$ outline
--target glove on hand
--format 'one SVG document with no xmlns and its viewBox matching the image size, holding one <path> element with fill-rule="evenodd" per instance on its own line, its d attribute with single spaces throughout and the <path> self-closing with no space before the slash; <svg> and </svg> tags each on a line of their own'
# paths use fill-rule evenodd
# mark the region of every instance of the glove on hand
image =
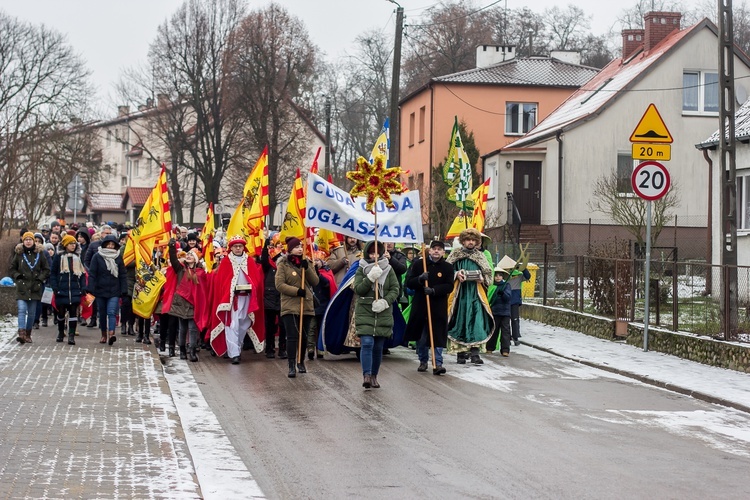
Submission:
<svg viewBox="0 0 750 500">
<path fill-rule="evenodd" d="M 374 283 L 380 278 L 383 273 L 383 270 L 378 266 L 376 265 L 368 272 L 367 277 L 370 281 Z"/>
<path fill-rule="evenodd" d="M 308 269 L 309 264 L 307 260 L 306 259 L 302 259 L 300 265 L 301 268 L 304 269 Z"/>
<path fill-rule="evenodd" d="M 430 296 L 434 295 L 435 291 L 434 288 L 429 287 L 425 287 L 424 290 L 425 295 Z"/>
<path fill-rule="evenodd" d="M 300 297 L 306 297 L 306 290 L 301 288 L 298 288 L 297 292 L 297 296 Z"/>
<path fill-rule="evenodd" d="M 423 283 L 427 281 L 429 277 L 429 273 L 425 272 L 421 274 L 420 274 L 418 278 L 418 281 L 423 284 Z"/>
<path fill-rule="evenodd" d="M 387 300 L 383 299 L 378 299 L 373 302 L 372 307 L 373 312 L 378 313 L 384 311 L 389 308 L 389 305 Z"/>
</svg>

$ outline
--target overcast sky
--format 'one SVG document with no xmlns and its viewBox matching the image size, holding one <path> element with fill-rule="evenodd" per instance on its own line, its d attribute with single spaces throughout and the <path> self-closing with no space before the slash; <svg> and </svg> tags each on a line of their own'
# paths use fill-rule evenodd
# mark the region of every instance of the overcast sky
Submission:
<svg viewBox="0 0 750 500">
<path fill-rule="evenodd" d="M 157 28 L 176 10 L 183 0 L 129 0 L 125 2 L 108 0 L 0 0 L 0 9 L 13 16 L 36 23 L 42 23 L 65 34 L 76 51 L 84 57 L 90 70 L 102 104 L 113 109 L 117 103 L 110 97 L 113 83 L 117 81 L 123 68 L 132 67 L 145 61 L 149 45 L 155 37 Z M 395 29 L 394 5 L 386 0 L 276 0 L 305 22 L 312 40 L 333 60 L 343 55 L 359 32 L 372 28 L 382 29 L 391 34 Z M 606 33 L 612 28 L 621 9 L 620 5 L 632 5 L 634 1 L 613 2 L 604 0 L 575 0 L 574 4 L 580 6 L 592 16 L 592 31 L 596 34 Z M 439 3 L 435 0 L 399 0 L 405 11 L 406 23 L 417 22 L 424 9 Z M 507 0 L 508 9 L 516 9 L 527 5 L 537 13 L 553 5 L 565 6 L 570 2 L 551 0 Z M 477 7 L 491 4 L 495 0 L 474 0 Z M 249 1 L 250 10 L 261 6 L 268 2 Z M 695 5 L 699 0 L 687 0 L 686 4 Z M 507 1 L 503 0 L 498 4 L 503 6 Z"/>
</svg>

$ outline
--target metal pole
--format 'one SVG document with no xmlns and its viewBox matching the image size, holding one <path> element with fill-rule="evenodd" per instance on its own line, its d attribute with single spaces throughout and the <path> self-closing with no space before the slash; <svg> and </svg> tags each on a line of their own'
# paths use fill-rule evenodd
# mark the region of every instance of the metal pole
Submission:
<svg viewBox="0 0 750 500">
<path fill-rule="evenodd" d="M 324 170 L 326 179 L 328 179 L 330 172 L 331 149 L 330 146 L 331 120 L 331 105 L 330 96 L 326 96 L 325 108 L 326 118 L 325 148 L 325 157 Z"/>
<path fill-rule="evenodd" d="M 643 350 L 648 352 L 648 334 L 650 306 L 649 304 L 650 288 L 650 271 L 651 235 L 652 213 L 652 201 L 647 201 L 647 215 L 646 238 L 645 274 L 645 282 L 644 325 L 644 341 Z"/>
</svg>

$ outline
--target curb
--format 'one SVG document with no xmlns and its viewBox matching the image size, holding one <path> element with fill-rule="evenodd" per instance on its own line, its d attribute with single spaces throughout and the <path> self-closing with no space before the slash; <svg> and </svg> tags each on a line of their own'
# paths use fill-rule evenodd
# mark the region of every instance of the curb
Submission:
<svg viewBox="0 0 750 500">
<path fill-rule="evenodd" d="M 587 366 L 595 368 L 637 380 L 643 383 L 695 398 L 712 404 L 716 404 L 732 408 L 746 413 L 750 413 L 750 406 L 721 398 L 715 396 L 651 378 L 624 370 L 561 354 L 549 348 L 538 346 L 526 341 L 521 341 L 522 344 L 547 353 Z"/>
</svg>

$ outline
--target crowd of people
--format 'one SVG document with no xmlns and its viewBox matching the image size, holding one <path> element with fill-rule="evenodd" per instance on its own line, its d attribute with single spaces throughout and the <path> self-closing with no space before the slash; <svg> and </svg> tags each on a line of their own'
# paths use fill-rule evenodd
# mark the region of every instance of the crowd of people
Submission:
<svg viewBox="0 0 750 500">
<path fill-rule="evenodd" d="M 294 237 L 281 241 L 278 233 L 270 233 L 258 258 L 248 254 L 244 237 L 217 232 L 213 239 L 214 268 L 206 270 L 200 232 L 179 226 L 165 245 L 154 248 L 153 265 L 162 270 L 165 280 L 152 317 L 144 318 L 134 313 L 133 301 L 139 290 L 134 261 L 126 266 L 123 260 L 129 225 L 62 225 L 56 221 L 36 233 L 23 229 L 10 266 L 10 278 L 15 282 L 18 308 L 18 343 L 32 343 L 32 331 L 46 325 L 50 314 L 57 328 L 57 341 L 74 345 L 79 326 L 100 329 L 102 345 L 114 346 L 118 334 L 136 336 L 135 341 L 150 345 L 152 325 L 159 335 L 157 348 L 171 356 L 198 362 L 198 351 L 205 350 L 239 365 L 243 350 L 253 349 L 269 358 L 287 359 L 289 379 L 308 372 L 304 361 L 322 358 L 320 332 L 324 330 L 329 308 L 341 308 L 347 345 L 359 350 L 364 388 L 380 388 L 379 369 L 398 325 L 405 325 L 402 344 L 415 348 L 420 372 L 427 372 L 431 352 L 434 375 L 446 374 L 443 352 L 455 353 L 457 364 L 483 364 L 481 353 L 498 351 L 508 357 L 512 343 L 520 344 L 519 306 L 522 302 L 521 283 L 529 278 L 524 251 L 517 262 L 506 256 L 494 267 L 486 236 L 475 229 L 464 229 L 452 245 L 436 239 L 423 249 L 345 237 L 329 254 Z M 352 298 L 345 305 L 333 299 L 346 288 Z"/>
</svg>

